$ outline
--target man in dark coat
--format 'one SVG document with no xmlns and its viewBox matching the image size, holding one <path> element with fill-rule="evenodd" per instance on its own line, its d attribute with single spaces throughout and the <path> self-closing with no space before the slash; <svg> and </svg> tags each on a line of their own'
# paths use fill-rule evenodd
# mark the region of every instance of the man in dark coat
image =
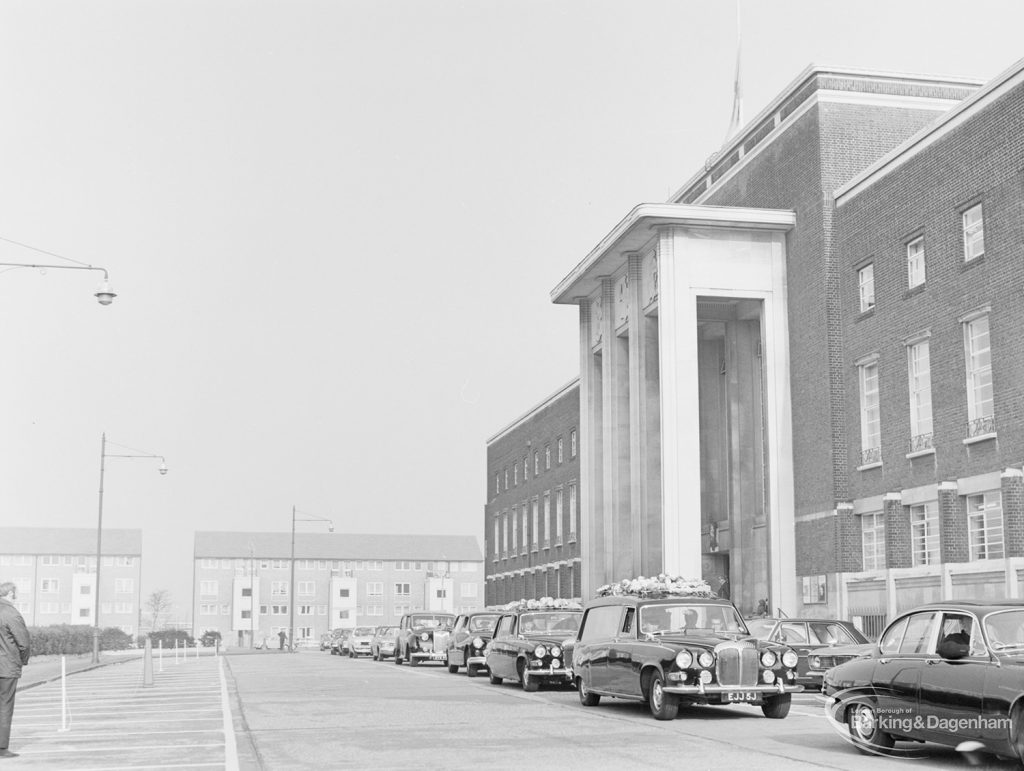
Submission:
<svg viewBox="0 0 1024 771">
<path fill-rule="evenodd" d="M 279 631 L 279 649 L 284 651 L 285 643 L 287 637 L 287 633 L 283 631 Z"/>
<path fill-rule="evenodd" d="M 16 598 L 16 587 L 13 582 L 0 583 L 0 759 L 18 756 L 8 749 L 17 682 L 21 675 L 22 667 L 28 663 L 30 655 L 30 644 L 29 635 L 23 618 L 13 603 Z"/>
</svg>

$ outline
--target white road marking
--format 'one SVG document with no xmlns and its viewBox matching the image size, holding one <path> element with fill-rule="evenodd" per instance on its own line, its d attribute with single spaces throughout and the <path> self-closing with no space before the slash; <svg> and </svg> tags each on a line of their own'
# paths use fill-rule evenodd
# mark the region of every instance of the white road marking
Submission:
<svg viewBox="0 0 1024 771">
<path fill-rule="evenodd" d="M 221 703 L 223 714 L 223 729 L 225 753 L 225 771 L 238 771 L 239 767 L 236 739 L 234 732 L 230 709 L 223 659 L 218 658 L 218 670 L 221 689 Z"/>
</svg>

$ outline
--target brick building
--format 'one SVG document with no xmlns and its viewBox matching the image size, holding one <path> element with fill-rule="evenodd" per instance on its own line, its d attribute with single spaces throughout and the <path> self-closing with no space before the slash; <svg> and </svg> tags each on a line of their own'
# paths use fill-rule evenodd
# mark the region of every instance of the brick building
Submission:
<svg viewBox="0 0 1024 771">
<path fill-rule="evenodd" d="M 580 598 L 579 503 L 579 380 L 574 380 L 487 440 L 487 503 L 485 507 L 485 536 L 486 596 L 488 605 L 501 604 L 518 599 L 543 597 Z"/>
<path fill-rule="evenodd" d="M 11 581 L 17 585 L 17 606 L 29 626 L 64 624 L 93 626 L 95 618 L 97 559 L 97 531 L 93 529 L 13 527 L 0 529 L 0 582 Z M 99 624 L 101 628 L 115 627 L 131 635 L 138 632 L 141 609 L 141 531 L 134 529 L 103 529 L 99 601 Z"/>
<path fill-rule="evenodd" d="M 295 640 L 316 640 L 331 629 L 396 624 L 404 613 L 417 610 L 467 612 L 484 607 L 484 571 L 478 540 L 472 536 L 424 535 L 379 535 L 327 533 L 295 533 L 294 587 L 292 583 L 292 542 L 290 533 L 199 532 L 195 533 L 193 605 L 194 634 L 217 630 L 226 644 L 247 647 L 266 639 L 276 644 L 279 631 L 289 634 L 294 619 Z"/>
<path fill-rule="evenodd" d="M 938 596 L 1017 596 L 1022 479 L 1022 347 L 1012 332 L 1022 320 L 1021 136 L 1024 63 L 1019 63 L 988 85 L 960 79 L 810 67 L 727 144 L 666 203 L 637 205 L 552 292 L 553 302 L 578 305 L 580 322 L 581 547 L 583 596 L 605 581 L 663 570 L 730 580 L 734 599 L 744 612 L 764 604 L 791 614 L 881 617 L 909 604 Z"/>
</svg>

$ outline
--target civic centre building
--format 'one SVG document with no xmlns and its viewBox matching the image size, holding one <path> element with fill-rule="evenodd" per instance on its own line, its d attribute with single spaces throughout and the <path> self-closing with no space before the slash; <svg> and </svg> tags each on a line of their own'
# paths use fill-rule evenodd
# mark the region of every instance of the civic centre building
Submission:
<svg viewBox="0 0 1024 771">
<path fill-rule="evenodd" d="M 856 618 L 869 630 L 902 608 L 944 597 L 1020 597 L 1024 592 L 1024 352 L 1018 333 L 1024 313 L 1024 60 L 989 82 L 810 66 L 665 203 L 640 204 L 626 214 L 551 292 L 552 302 L 577 306 L 579 321 L 579 472 L 581 598 L 590 598 L 599 585 L 631 576 L 668 572 L 729 581 L 732 598 L 742 611 Z M 489 509 L 485 535 L 500 532 Z"/>
</svg>

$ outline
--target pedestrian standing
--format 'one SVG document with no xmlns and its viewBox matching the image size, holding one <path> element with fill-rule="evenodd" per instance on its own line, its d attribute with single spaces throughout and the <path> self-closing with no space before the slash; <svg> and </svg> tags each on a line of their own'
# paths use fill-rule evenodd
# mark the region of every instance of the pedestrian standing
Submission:
<svg viewBox="0 0 1024 771">
<path fill-rule="evenodd" d="M 0 583 L 0 759 L 19 756 L 9 750 L 9 743 L 17 682 L 21 675 L 22 667 L 28 663 L 30 655 L 30 639 L 23 617 L 14 605 L 17 593 L 16 584 L 9 582 Z"/>
<path fill-rule="evenodd" d="M 279 639 L 279 649 L 283 651 L 285 646 L 285 642 L 287 638 L 287 634 L 282 630 L 278 633 Z"/>
</svg>

